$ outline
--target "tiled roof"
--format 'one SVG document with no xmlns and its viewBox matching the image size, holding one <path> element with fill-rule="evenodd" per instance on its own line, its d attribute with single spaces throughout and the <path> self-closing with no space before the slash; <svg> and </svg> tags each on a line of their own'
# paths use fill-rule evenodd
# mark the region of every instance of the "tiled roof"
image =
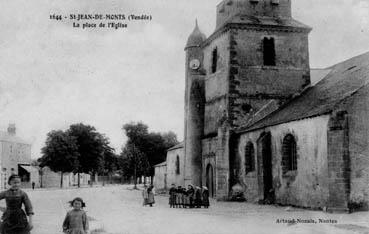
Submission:
<svg viewBox="0 0 369 234">
<path fill-rule="evenodd" d="M 269 126 L 276 125 L 297 120 L 326 114 L 332 112 L 343 101 L 347 98 L 353 95 L 361 88 L 369 85 L 369 52 L 345 61 L 329 68 L 330 72 L 320 81 L 316 85 L 306 89 L 305 91 L 282 106 L 279 109 L 257 122 L 237 129 L 237 132 L 251 131 Z"/>
</svg>

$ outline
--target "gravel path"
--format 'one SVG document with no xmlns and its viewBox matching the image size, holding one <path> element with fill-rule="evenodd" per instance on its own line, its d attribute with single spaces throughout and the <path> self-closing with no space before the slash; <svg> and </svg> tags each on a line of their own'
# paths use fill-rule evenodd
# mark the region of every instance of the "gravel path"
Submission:
<svg viewBox="0 0 369 234">
<path fill-rule="evenodd" d="M 69 207 L 67 202 L 77 196 L 83 197 L 87 205 L 86 210 L 89 217 L 92 234 L 186 234 L 190 233 L 197 234 L 239 234 L 243 233 L 252 234 L 263 234 L 278 233 L 282 234 L 329 233 L 342 234 L 369 233 L 369 212 L 359 212 L 351 214 L 328 214 L 321 211 L 314 211 L 292 208 L 269 206 L 264 206 L 246 203 L 216 202 L 212 200 L 210 209 L 174 209 L 168 207 L 168 196 L 156 196 L 156 204 L 152 207 L 142 207 L 141 191 L 131 190 L 131 186 L 109 186 L 103 187 L 57 190 L 26 190 L 32 200 L 35 211 L 33 234 L 61 234 L 61 224 Z M 315 223 L 283 223 L 283 221 L 292 219 L 299 220 L 306 222 L 317 222 Z M 338 223 L 319 223 L 319 219 L 327 221 L 331 220 Z M 1 201 L 0 206 L 5 206 L 4 201 Z M 282 221 L 277 224 L 277 220 Z"/>
</svg>

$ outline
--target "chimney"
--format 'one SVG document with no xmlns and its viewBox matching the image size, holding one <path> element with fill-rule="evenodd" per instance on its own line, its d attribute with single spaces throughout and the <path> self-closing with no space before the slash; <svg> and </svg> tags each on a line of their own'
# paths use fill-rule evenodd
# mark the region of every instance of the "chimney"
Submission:
<svg viewBox="0 0 369 234">
<path fill-rule="evenodd" d="M 9 124 L 8 129 L 7 130 L 9 135 L 15 135 L 16 133 L 16 129 L 15 124 Z"/>
</svg>

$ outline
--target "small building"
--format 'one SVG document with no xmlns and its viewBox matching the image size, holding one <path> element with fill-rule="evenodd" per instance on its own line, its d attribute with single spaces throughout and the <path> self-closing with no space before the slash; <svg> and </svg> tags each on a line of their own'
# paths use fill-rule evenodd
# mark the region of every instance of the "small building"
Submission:
<svg viewBox="0 0 369 234">
<path fill-rule="evenodd" d="M 42 188 L 60 188 L 61 182 L 61 172 L 56 172 L 52 171 L 49 167 L 43 167 L 41 170 L 41 174 L 40 184 Z M 63 188 L 73 187 L 78 185 L 78 174 L 70 173 L 63 173 Z M 89 174 L 81 173 L 79 174 L 80 178 L 80 186 L 85 186 L 89 184 L 91 177 Z"/>
<path fill-rule="evenodd" d="M 167 164 L 168 163 L 165 162 L 155 165 L 155 174 L 153 182 L 154 187 L 158 190 L 162 190 L 167 188 L 167 180 L 166 182 L 167 174 L 166 175 L 167 168 Z"/>
<path fill-rule="evenodd" d="M 160 189 L 166 189 L 170 187 L 173 183 L 180 186 L 184 186 L 184 148 L 183 143 L 181 143 L 167 150 L 167 154 L 166 161 L 155 166 L 154 188 Z"/>
<path fill-rule="evenodd" d="M 21 175 L 23 175 L 23 181 L 25 181 L 26 182 L 22 182 L 22 187 L 24 188 L 28 188 L 32 187 L 32 183 L 33 183 L 35 184 L 35 188 L 39 188 L 41 185 L 40 167 L 29 165 L 20 165 L 19 172 L 17 172 Z M 27 179 L 27 181 L 24 180 L 24 177 L 29 175 L 29 179 Z"/>
</svg>

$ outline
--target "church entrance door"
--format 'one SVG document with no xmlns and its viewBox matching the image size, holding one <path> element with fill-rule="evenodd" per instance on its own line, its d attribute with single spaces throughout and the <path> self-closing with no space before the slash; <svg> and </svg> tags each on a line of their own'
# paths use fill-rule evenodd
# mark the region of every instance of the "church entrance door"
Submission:
<svg viewBox="0 0 369 234">
<path fill-rule="evenodd" d="M 209 195 L 210 197 L 214 197 L 214 183 L 213 168 L 211 164 L 208 164 L 206 171 L 206 186 L 209 190 Z"/>
<path fill-rule="evenodd" d="M 271 136 L 270 132 L 266 133 L 263 133 L 260 137 L 258 141 L 258 173 L 259 189 L 259 193 L 263 195 L 263 199 L 265 203 L 273 203 L 274 201 L 273 177 L 272 172 L 272 161 L 271 140 Z"/>
</svg>

